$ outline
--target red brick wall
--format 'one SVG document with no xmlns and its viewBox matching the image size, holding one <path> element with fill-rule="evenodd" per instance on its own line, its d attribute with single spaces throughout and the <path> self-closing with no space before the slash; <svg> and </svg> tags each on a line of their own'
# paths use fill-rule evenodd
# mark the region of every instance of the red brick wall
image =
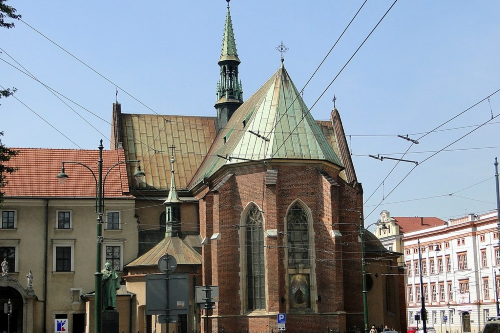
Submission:
<svg viewBox="0 0 500 333">
<path fill-rule="evenodd" d="M 350 186 L 338 177 L 338 170 L 322 164 L 294 165 L 277 163 L 272 165 L 260 164 L 232 169 L 233 176 L 215 192 L 208 192 L 200 203 L 200 215 L 201 231 L 208 240 L 213 233 L 219 232 L 221 238 L 217 241 L 210 241 L 210 254 L 206 253 L 207 246 L 204 247 L 204 280 L 219 286 L 220 299 L 211 322 L 213 331 L 235 332 L 248 330 L 254 332 L 277 330 L 276 313 L 287 312 L 287 300 L 285 260 L 284 236 L 280 232 L 285 233 L 285 218 L 290 205 L 298 199 L 311 210 L 315 249 L 316 281 L 318 299 L 311 300 L 312 305 L 317 302 L 318 313 L 287 313 L 287 332 L 321 331 L 328 328 L 342 330 L 355 326 L 363 327 L 360 246 L 357 240 L 359 213 L 345 210 L 359 210 L 362 205 L 361 189 Z M 249 314 L 241 314 L 240 267 L 240 233 L 246 229 L 233 227 L 245 223 L 240 221 L 244 209 L 251 201 L 263 210 L 265 230 L 272 229 L 278 230 L 278 238 L 265 237 L 267 309 L 268 315 Z M 264 185 L 267 168 L 278 169 L 277 185 Z M 319 172 L 321 167 L 340 185 L 332 186 Z M 333 240 L 332 229 L 340 230 L 343 236 Z"/>
</svg>

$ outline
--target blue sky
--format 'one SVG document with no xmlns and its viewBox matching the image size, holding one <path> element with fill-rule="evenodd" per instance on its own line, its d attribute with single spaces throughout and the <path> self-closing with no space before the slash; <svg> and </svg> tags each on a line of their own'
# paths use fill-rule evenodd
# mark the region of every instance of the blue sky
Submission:
<svg viewBox="0 0 500 333">
<path fill-rule="evenodd" d="M 500 92 L 493 95 L 434 132 L 424 134 L 456 116 L 500 89 L 500 2 L 496 0 L 471 1 L 451 0 L 399 0 L 374 32 L 324 94 L 325 90 L 391 5 L 393 0 L 368 0 L 356 19 L 305 89 L 303 98 L 317 120 L 329 120 L 334 94 L 352 153 L 357 175 L 364 189 L 366 225 L 375 222 L 383 209 L 389 210 L 393 216 L 435 216 L 445 220 L 471 213 L 479 214 L 496 209 L 494 158 L 500 155 L 499 129 L 500 115 Z M 4 131 L 3 143 L 11 147 L 96 149 L 101 138 L 109 148 L 111 112 L 116 86 L 123 113 L 150 113 L 213 116 L 218 66 L 226 8 L 226 1 L 62 1 L 9 0 L 7 4 L 16 7 L 24 22 L 17 22 L 14 29 L 0 29 L 0 86 L 18 88 L 15 98 L 2 99 L 0 109 L 0 130 Z M 249 98 L 280 66 L 280 55 L 276 48 L 282 41 L 289 49 L 285 56 L 285 66 L 299 90 L 304 86 L 364 1 L 232 0 L 231 9 L 245 99 Z M 39 83 L 21 72 L 22 66 L 43 83 L 64 96 L 65 104 Z M 372 159 L 369 154 L 416 161 L 421 164 Z M 413 145 L 397 135 L 408 135 L 420 143 Z M 432 155 L 455 141 L 448 150 Z M 477 126 L 489 120 L 487 124 L 466 135 Z"/>
</svg>

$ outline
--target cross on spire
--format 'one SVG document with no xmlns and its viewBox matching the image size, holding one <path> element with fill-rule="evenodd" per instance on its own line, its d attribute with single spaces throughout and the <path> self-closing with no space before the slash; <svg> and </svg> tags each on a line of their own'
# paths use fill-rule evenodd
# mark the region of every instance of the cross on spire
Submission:
<svg viewBox="0 0 500 333">
<path fill-rule="evenodd" d="M 284 60 L 284 54 L 289 50 L 283 43 L 283 41 L 281 41 L 281 43 L 277 48 L 276 46 L 276 50 L 280 52 L 281 56 L 281 61 L 283 64 Z"/>
</svg>

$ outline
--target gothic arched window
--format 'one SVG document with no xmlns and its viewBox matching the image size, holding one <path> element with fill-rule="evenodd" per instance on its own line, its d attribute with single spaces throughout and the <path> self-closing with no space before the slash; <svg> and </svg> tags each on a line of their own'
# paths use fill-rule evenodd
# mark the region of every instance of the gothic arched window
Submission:
<svg viewBox="0 0 500 333">
<path fill-rule="evenodd" d="M 288 256 L 288 263 L 290 267 L 296 267 L 300 265 L 303 267 L 310 267 L 309 252 L 309 230 L 307 216 L 305 211 L 302 206 L 296 203 L 292 207 L 289 211 L 287 216 Z"/>
<path fill-rule="evenodd" d="M 265 294 L 265 277 L 264 254 L 264 235 L 262 214 L 256 205 L 253 205 L 248 211 L 245 221 L 245 227 L 246 233 L 245 237 L 246 249 L 247 286 L 247 290 L 248 310 L 266 309 Z"/>
</svg>

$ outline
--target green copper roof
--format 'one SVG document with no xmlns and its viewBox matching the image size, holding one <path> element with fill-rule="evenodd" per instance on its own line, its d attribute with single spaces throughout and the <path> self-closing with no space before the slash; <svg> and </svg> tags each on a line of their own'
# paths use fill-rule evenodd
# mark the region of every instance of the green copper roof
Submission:
<svg viewBox="0 0 500 333">
<path fill-rule="evenodd" d="M 195 185 L 205 177 L 209 177 L 221 167 L 226 164 L 232 164 L 258 160 L 271 159 L 326 160 L 343 168 L 343 165 L 326 138 L 323 131 L 311 115 L 300 94 L 283 66 L 257 91 L 257 92 L 238 108 L 229 121 L 225 130 L 221 131 L 211 148 L 206 159 L 194 178 L 191 186 Z"/>
<path fill-rule="evenodd" d="M 221 55 L 219 62 L 229 60 L 240 62 L 237 52 L 235 40 L 230 12 L 229 4 L 228 2 L 227 11 L 225 25 L 224 29 L 222 46 Z"/>
</svg>

